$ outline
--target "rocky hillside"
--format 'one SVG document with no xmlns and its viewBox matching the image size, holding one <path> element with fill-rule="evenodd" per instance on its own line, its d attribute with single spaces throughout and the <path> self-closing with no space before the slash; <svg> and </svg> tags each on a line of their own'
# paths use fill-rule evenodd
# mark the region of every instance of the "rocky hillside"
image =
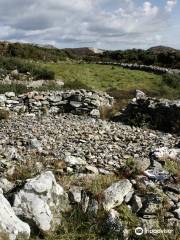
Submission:
<svg viewBox="0 0 180 240">
<path fill-rule="evenodd" d="M 155 130 L 151 130 L 146 127 L 132 127 L 120 122 L 101 120 L 101 113 L 102 107 L 111 108 L 114 100 L 106 94 L 82 90 L 72 91 L 48 92 L 33 92 L 16 96 L 12 91 L 0 95 L 1 112 L 0 129 L 0 239 L 44 239 L 48 240 L 81 239 L 120 239 L 124 240 L 141 239 L 177 239 L 180 228 L 180 206 L 179 202 L 180 186 L 179 178 L 180 162 L 180 140 L 179 133 L 166 133 Z M 145 97 L 142 92 L 137 92 L 136 101 Z"/>
</svg>

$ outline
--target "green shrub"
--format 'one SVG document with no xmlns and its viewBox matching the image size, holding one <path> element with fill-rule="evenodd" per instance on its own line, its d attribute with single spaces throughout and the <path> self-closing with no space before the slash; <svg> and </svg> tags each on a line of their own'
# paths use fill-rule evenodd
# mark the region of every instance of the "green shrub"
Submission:
<svg viewBox="0 0 180 240">
<path fill-rule="evenodd" d="M 163 83 L 164 83 L 170 87 L 176 89 L 180 89 L 180 74 L 165 74 L 163 77 Z"/>
<path fill-rule="evenodd" d="M 4 94 L 6 92 L 14 92 L 18 95 L 19 94 L 21 94 L 25 93 L 29 91 L 28 89 L 25 85 L 21 84 L 0 84 L 0 94 Z"/>
<path fill-rule="evenodd" d="M 41 79 L 48 80 L 52 80 L 55 78 L 55 74 L 53 71 L 46 69 L 46 68 L 36 64 L 25 61 L 21 59 L 16 58 L 12 58 L 2 57 L 1 55 L 0 60 L 0 68 L 6 69 L 7 70 L 11 70 L 9 71 L 16 69 L 21 73 L 25 73 L 30 72 L 32 75 L 36 80 Z"/>
</svg>

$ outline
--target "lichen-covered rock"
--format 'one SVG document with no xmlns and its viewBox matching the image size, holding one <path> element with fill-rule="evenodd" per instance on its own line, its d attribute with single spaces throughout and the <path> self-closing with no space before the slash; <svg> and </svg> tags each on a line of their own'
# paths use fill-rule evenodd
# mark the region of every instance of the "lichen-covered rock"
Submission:
<svg viewBox="0 0 180 240">
<path fill-rule="evenodd" d="M 21 239 L 28 239 L 30 236 L 30 228 L 28 224 L 22 221 L 16 216 L 14 211 L 11 207 L 9 203 L 3 195 L 1 189 L 0 190 L 0 239 L 5 239 L 14 240 L 21 237 Z M 2 238 L 5 237 L 7 238 Z"/>
<path fill-rule="evenodd" d="M 132 190 L 132 186 L 131 182 L 127 179 L 124 179 L 112 184 L 111 186 L 104 191 L 103 196 L 104 194 L 103 208 L 107 211 L 108 211 L 113 208 L 120 205 L 123 201 L 125 196 Z"/>
<path fill-rule="evenodd" d="M 58 183 L 57 185 L 54 175 L 49 171 L 43 173 L 35 178 L 27 180 L 27 182 L 22 190 L 19 191 L 15 196 L 14 205 L 13 203 L 14 210 L 17 215 L 27 219 L 29 223 L 33 225 L 35 224 L 37 228 L 44 232 L 52 231 L 61 221 L 61 213 L 69 209 L 68 198 L 67 194 L 66 194 L 61 186 Z"/>
</svg>

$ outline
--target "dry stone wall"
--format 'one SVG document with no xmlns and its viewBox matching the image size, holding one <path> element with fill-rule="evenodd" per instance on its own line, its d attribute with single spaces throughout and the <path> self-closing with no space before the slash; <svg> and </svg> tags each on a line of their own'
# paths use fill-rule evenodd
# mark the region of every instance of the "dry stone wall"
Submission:
<svg viewBox="0 0 180 240">
<path fill-rule="evenodd" d="M 16 96 L 14 92 L 7 92 L 4 94 L 0 94 L 0 107 L 4 109 L 10 110 L 15 112 L 22 113 L 26 112 L 33 113 L 44 113 L 44 114 L 48 113 L 57 114 L 63 112 L 78 114 L 82 114 L 89 115 L 93 117 L 100 117 L 100 109 L 105 106 L 106 107 L 110 107 L 113 105 L 114 99 L 105 93 L 88 91 L 84 90 L 65 90 L 67 91 L 47 92 L 38 92 L 34 91 L 26 94 Z"/>
<path fill-rule="evenodd" d="M 175 100 L 159 99 L 148 97 L 142 92 L 138 90 L 137 91 L 136 96 L 128 105 L 121 116 L 116 118 L 117 122 L 118 121 L 120 120 L 133 125 L 148 125 L 160 130 L 170 132 L 180 133 L 180 100 Z"/>
</svg>

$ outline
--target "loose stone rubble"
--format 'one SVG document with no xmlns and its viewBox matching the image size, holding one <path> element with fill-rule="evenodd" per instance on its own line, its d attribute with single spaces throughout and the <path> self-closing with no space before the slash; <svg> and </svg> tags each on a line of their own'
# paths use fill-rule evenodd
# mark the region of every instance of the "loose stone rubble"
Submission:
<svg viewBox="0 0 180 240">
<path fill-rule="evenodd" d="M 79 90 L 62 92 L 68 99 L 68 106 L 72 107 L 72 112 L 65 114 L 57 104 L 62 101 L 62 95 L 58 93 L 49 93 L 40 95 L 34 92 L 30 94 L 29 103 L 20 105 L 25 107 L 23 114 L 18 114 L 13 110 L 18 106 L 14 103 L 10 106 L 11 114 L 9 119 L 0 120 L 0 186 L 3 190 L 0 194 L 0 200 L 3 204 L 0 204 L 0 237 L 6 235 L 8 239 L 14 240 L 23 234 L 24 239 L 30 236 L 37 238 L 37 232 L 41 234 L 42 239 L 46 239 L 46 234 L 51 234 L 57 229 L 61 229 L 68 214 L 72 215 L 76 211 L 80 212 L 80 216 L 84 216 L 93 224 L 90 228 L 92 232 L 96 232 L 102 236 L 107 236 L 111 239 L 133 239 L 136 227 L 141 227 L 148 232 L 156 227 L 169 229 L 173 231 L 169 237 L 176 240 L 179 229 L 180 209 L 179 200 L 180 188 L 178 170 L 173 168 L 179 164 L 180 135 L 173 133 L 166 133 L 146 128 L 132 127 L 120 122 L 107 121 L 97 118 L 90 117 L 90 107 L 88 114 L 82 115 L 81 111 L 75 111 L 76 115 L 73 114 L 75 109 L 82 108 L 82 101 L 79 97 L 85 96 L 89 92 Z M 26 94 L 18 97 L 11 93 L 0 96 L 5 108 L 6 106 L 5 99 L 20 102 Z M 55 108 L 54 114 L 43 114 L 42 106 L 43 100 L 49 103 L 49 111 Z M 104 102 L 104 98 L 98 97 L 100 99 L 94 109 L 99 110 L 100 105 L 112 103 L 109 97 Z M 96 193 L 97 186 L 90 187 L 91 180 L 103 187 Z M 8 207 L 7 220 L 1 210 L 4 204 Z M 146 239 L 156 239 L 157 235 L 153 233 L 149 235 L 145 234 Z M 143 92 L 138 92 L 137 99 L 147 99 Z M 165 166 L 169 161 L 170 165 L 168 170 Z M 91 99 L 88 108 L 95 99 Z M 14 216 L 9 221 L 8 216 Z M 79 99 L 70 99 L 75 96 Z M 42 114 L 38 114 L 40 109 Z"/>
</svg>

